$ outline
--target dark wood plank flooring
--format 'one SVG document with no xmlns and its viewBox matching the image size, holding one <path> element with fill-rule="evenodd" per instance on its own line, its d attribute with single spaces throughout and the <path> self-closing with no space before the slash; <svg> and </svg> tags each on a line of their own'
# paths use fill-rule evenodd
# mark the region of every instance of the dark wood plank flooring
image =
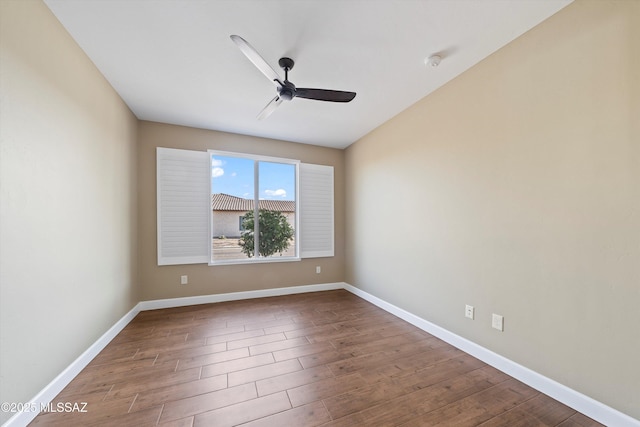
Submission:
<svg viewBox="0 0 640 427">
<path fill-rule="evenodd" d="M 51 405 L 86 402 L 86 412 L 52 412 L 40 414 L 30 425 L 63 426 L 252 426 L 480 426 L 489 427 L 596 426 L 600 424 L 346 291 L 338 290 L 141 312 L 56 398 Z"/>
</svg>

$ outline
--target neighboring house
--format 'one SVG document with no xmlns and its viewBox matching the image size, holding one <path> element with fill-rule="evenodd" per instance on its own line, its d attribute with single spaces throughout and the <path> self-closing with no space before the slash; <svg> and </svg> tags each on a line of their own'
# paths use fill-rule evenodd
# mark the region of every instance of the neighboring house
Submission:
<svg viewBox="0 0 640 427">
<path fill-rule="evenodd" d="M 211 194 L 211 207 L 213 212 L 212 237 L 239 237 L 243 229 L 242 224 L 242 219 L 245 214 L 254 209 L 254 200 L 242 198 L 222 193 Z M 289 224 L 295 229 L 295 201 L 281 200 L 259 200 L 259 208 L 268 210 L 279 211 L 285 215 Z"/>
</svg>

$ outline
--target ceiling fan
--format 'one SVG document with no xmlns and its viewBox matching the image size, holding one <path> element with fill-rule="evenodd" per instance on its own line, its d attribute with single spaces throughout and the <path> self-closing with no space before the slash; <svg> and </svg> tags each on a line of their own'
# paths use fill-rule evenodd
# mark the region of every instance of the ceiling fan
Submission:
<svg viewBox="0 0 640 427">
<path fill-rule="evenodd" d="M 248 42 L 238 35 L 231 35 L 230 37 L 250 61 L 270 80 L 276 85 L 277 90 L 277 94 L 256 117 L 260 120 L 267 117 L 285 100 L 289 101 L 296 97 L 315 100 L 335 102 L 349 102 L 355 98 L 356 93 L 352 92 L 322 89 L 306 88 L 298 88 L 288 80 L 288 72 L 294 67 L 294 62 L 291 58 L 285 57 L 279 59 L 279 66 L 284 69 L 286 79 L 282 80 L 276 72 L 260 55 Z"/>
</svg>

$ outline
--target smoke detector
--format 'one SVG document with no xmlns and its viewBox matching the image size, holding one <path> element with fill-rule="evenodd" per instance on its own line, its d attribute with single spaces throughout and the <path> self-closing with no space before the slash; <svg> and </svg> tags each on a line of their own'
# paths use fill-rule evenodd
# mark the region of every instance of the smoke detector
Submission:
<svg viewBox="0 0 640 427">
<path fill-rule="evenodd" d="M 439 55 L 435 54 L 428 57 L 424 60 L 426 66 L 431 66 L 429 67 L 435 68 L 439 65 L 442 59 L 443 58 Z"/>
</svg>

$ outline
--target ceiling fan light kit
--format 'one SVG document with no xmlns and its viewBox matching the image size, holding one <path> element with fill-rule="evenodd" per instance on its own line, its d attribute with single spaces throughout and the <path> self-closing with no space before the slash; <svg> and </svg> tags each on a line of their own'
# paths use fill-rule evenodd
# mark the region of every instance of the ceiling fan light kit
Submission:
<svg viewBox="0 0 640 427">
<path fill-rule="evenodd" d="M 288 74 L 295 64 L 291 58 L 285 57 L 280 58 L 278 63 L 285 73 L 285 77 L 283 81 L 278 74 L 260 55 L 248 42 L 241 37 L 236 35 L 231 35 L 230 38 L 240 49 L 245 56 L 271 81 L 276 85 L 277 94 L 257 116 L 258 119 L 263 119 L 269 116 L 283 100 L 289 101 L 296 97 L 314 100 L 336 102 L 349 102 L 355 98 L 356 92 L 351 92 L 324 89 L 304 88 L 297 88 L 293 83 L 288 80 Z"/>
</svg>

